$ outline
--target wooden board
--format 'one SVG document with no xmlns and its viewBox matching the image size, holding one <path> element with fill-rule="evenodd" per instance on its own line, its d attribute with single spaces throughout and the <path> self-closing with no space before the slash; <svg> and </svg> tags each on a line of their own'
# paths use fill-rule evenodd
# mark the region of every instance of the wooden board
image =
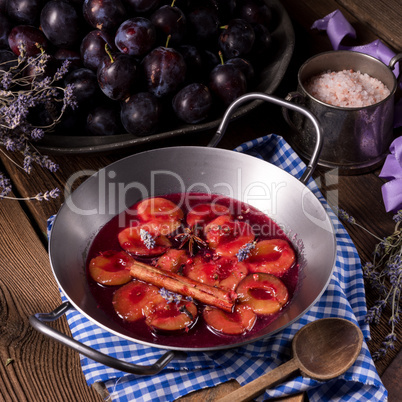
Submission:
<svg viewBox="0 0 402 402">
<path fill-rule="evenodd" d="M 1 389 L 0 394 L 5 400 L 18 401 L 65 401 L 70 400 L 101 401 L 100 396 L 86 384 L 79 361 L 78 354 L 56 342 L 50 340 L 30 327 L 28 317 L 34 313 L 51 311 L 61 303 L 57 285 L 52 275 L 47 253 L 43 243 L 32 228 L 28 219 L 17 201 L 0 200 L 0 235 L 2 247 L 0 249 L 0 376 Z M 62 332 L 71 335 L 65 317 L 52 324 Z"/>
</svg>

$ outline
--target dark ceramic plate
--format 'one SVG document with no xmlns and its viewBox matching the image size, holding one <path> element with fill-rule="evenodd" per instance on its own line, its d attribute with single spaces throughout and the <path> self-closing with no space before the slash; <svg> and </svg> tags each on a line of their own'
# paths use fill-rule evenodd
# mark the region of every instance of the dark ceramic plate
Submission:
<svg viewBox="0 0 402 402">
<path fill-rule="evenodd" d="M 195 125 L 181 125 L 174 129 L 169 131 L 157 133 L 146 137 L 137 137 L 128 133 L 119 135 L 109 136 L 69 136 L 53 134 L 45 136 L 43 140 L 37 144 L 40 150 L 49 153 L 60 153 L 67 154 L 109 152 L 142 144 L 145 144 L 182 135 L 190 135 L 193 133 L 217 128 L 220 122 L 220 118 Z M 273 16 L 274 28 L 272 32 L 272 38 L 275 44 L 275 51 L 268 65 L 261 71 L 257 86 L 253 88 L 253 92 L 263 92 L 269 94 L 273 94 L 281 82 L 287 69 L 294 50 L 294 33 L 292 24 L 286 11 L 279 0 L 264 0 L 266 4 L 270 6 Z M 233 114 L 233 119 L 243 116 L 258 106 L 262 101 L 254 101 L 240 108 Z"/>
</svg>

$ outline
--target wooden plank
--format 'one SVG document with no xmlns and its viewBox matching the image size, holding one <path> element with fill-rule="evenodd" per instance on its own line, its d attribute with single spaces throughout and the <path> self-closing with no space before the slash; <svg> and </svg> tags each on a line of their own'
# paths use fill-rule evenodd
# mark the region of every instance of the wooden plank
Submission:
<svg viewBox="0 0 402 402">
<path fill-rule="evenodd" d="M 398 52 L 402 51 L 402 4 L 400 0 L 361 0 L 354 2 L 347 0 L 337 0 L 341 5 L 347 9 L 371 30 L 375 32 L 378 37 L 389 44 L 394 50 Z"/>
<path fill-rule="evenodd" d="M 51 311 L 61 303 L 57 285 L 52 274 L 47 254 L 44 246 L 32 228 L 28 219 L 18 202 L 4 199 L 0 201 L 0 263 L 1 267 L 0 284 L 0 372 L 1 394 L 4 400 L 25 401 L 55 400 L 64 401 L 70 400 L 101 401 L 100 396 L 86 384 L 79 361 L 78 354 L 65 346 L 51 340 L 34 330 L 29 324 L 28 317 L 34 313 Z M 65 317 L 52 324 L 62 332 L 71 335 Z M 5 365 L 9 358 L 11 363 Z"/>
<path fill-rule="evenodd" d="M 313 22 L 324 17 L 337 9 L 340 10 L 348 21 L 356 31 L 357 39 L 345 38 L 343 44 L 356 46 L 366 44 L 380 38 L 387 44 L 395 49 L 401 51 L 401 47 L 400 43 L 402 35 L 396 33 L 401 31 L 401 9 L 400 0 L 391 0 L 391 3 L 399 3 L 398 10 L 390 14 L 387 0 L 379 2 L 373 0 L 368 0 L 351 2 L 347 0 L 329 0 L 323 1 L 309 0 L 305 0 L 298 2 L 291 0 L 282 0 L 282 3 L 288 12 L 293 22 L 297 32 L 296 39 L 296 47 L 298 46 L 307 54 L 315 54 L 327 50 L 333 50 L 326 33 L 311 28 Z M 380 2 L 380 7 L 373 16 L 364 8 L 366 3 L 371 3 L 370 8 L 375 8 Z M 392 25 L 392 29 L 387 25 L 389 17 L 393 20 Z M 397 30 L 393 33 L 394 24 L 399 24 Z M 375 24 L 372 20 L 377 18 Z"/>
<path fill-rule="evenodd" d="M 381 378 L 383 382 L 385 387 L 388 391 L 389 395 L 388 396 L 388 402 L 395 402 L 400 401 L 402 393 L 402 384 L 400 380 L 401 375 L 402 371 L 402 351 L 400 351 L 389 367 L 385 371 Z"/>
<path fill-rule="evenodd" d="M 32 171 L 29 175 L 25 173 L 13 163 L 10 162 L 4 155 L 0 154 L 0 158 L 10 178 L 12 178 L 12 185 L 19 197 L 31 197 L 41 192 L 43 193 L 56 187 L 61 191 L 60 197 L 49 201 L 30 201 L 25 204 L 36 221 L 41 232 L 45 235 L 46 231 L 46 220 L 52 215 L 56 213 L 70 192 L 68 187 L 66 187 L 66 183 L 71 182 L 73 190 L 92 174 L 113 161 L 113 158 L 108 159 L 98 155 L 90 157 L 78 156 L 53 155 L 52 160 L 64 168 L 62 170 L 52 173 L 47 170 L 34 165 Z M 12 157 L 21 164 L 21 158 L 13 153 Z M 73 180 L 73 174 L 77 175 L 77 179 Z"/>
<path fill-rule="evenodd" d="M 383 182 L 378 176 L 378 171 L 362 175 L 348 176 L 337 176 L 334 171 L 325 173 L 321 168 L 316 175 L 316 179 L 322 188 L 323 195 L 327 198 L 330 206 L 338 206 L 354 217 L 356 221 L 380 238 L 384 238 L 392 233 L 394 229 L 393 214 L 386 212 L 382 202 L 381 187 Z M 374 249 L 379 240 L 355 225 L 344 223 L 344 227 L 352 238 L 363 264 L 372 260 Z M 390 330 L 388 323 L 389 312 L 386 308 L 378 325 L 370 325 L 372 339 L 368 343 L 369 349 L 373 352 L 381 347 L 382 342 Z M 381 376 L 402 347 L 399 342 L 394 350 L 389 352 L 386 356 L 375 362 L 378 372 Z M 378 293 L 366 281 L 365 285 L 367 305 L 369 309 L 378 299 Z M 398 326 L 397 331 L 398 339 L 402 338 L 402 328 Z"/>
<path fill-rule="evenodd" d="M 240 387 L 239 383 L 235 380 L 231 380 L 214 387 L 197 391 L 196 391 L 178 399 L 177 398 L 177 402 L 198 402 L 202 400 L 206 402 L 212 402 L 219 401 L 219 399 L 234 391 Z M 306 397 L 304 393 L 300 393 L 295 395 L 287 397 L 281 398 L 277 398 L 270 400 L 273 402 L 303 402 Z"/>
</svg>

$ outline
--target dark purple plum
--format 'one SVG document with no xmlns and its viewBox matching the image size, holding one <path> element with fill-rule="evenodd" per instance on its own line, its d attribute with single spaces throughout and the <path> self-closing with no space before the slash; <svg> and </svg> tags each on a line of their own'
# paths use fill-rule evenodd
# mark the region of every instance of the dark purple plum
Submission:
<svg viewBox="0 0 402 402">
<path fill-rule="evenodd" d="M 187 73 L 186 80 L 189 82 L 195 82 L 202 78 L 204 73 L 203 69 L 204 65 L 203 64 L 203 60 L 200 52 L 195 46 L 191 45 L 181 45 L 176 48 L 182 55 L 185 61 L 187 68 Z M 216 65 L 218 61 L 213 64 Z"/>
<path fill-rule="evenodd" d="M 272 53 L 273 43 L 272 36 L 268 28 L 264 25 L 260 24 L 253 25 L 253 27 L 255 34 L 255 39 L 251 54 L 255 62 L 263 62 L 270 57 Z"/>
<path fill-rule="evenodd" d="M 207 79 L 208 78 L 211 71 L 219 64 L 220 64 L 221 60 L 219 59 L 218 52 L 213 52 L 209 50 L 205 49 L 200 49 L 200 51 L 203 67 L 204 75 Z"/>
<path fill-rule="evenodd" d="M 237 6 L 237 13 L 238 17 L 252 24 L 261 24 L 269 28 L 271 22 L 272 16 L 271 10 L 267 4 L 260 0 L 244 0 L 239 2 Z"/>
<path fill-rule="evenodd" d="M 186 65 L 183 56 L 177 51 L 172 48 L 168 48 L 161 46 L 156 48 L 146 55 L 142 61 L 142 65 L 146 80 L 148 91 L 160 98 L 176 91 L 184 81 L 186 76 Z"/>
<path fill-rule="evenodd" d="M 198 123 L 206 119 L 211 108 L 212 104 L 212 97 L 208 87 L 200 83 L 193 83 L 181 89 L 173 98 L 172 103 L 173 109 L 178 118 L 187 123 L 192 124 Z"/>
<path fill-rule="evenodd" d="M 115 50 L 114 42 L 113 38 L 109 33 L 98 30 L 93 30 L 88 33 L 82 40 L 80 47 L 80 53 L 83 64 L 86 68 L 96 71 L 104 57 L 107 55 L 105 47 L 106 43 L 112 51 Z"/>
<path fill-rule="evenodd" d="M 225 106 L 227 106 L 240 96 L 246 93 L 247 87 L 246 79 L 243 73 L 235 66 L 228 64 L 218 64 L 211 72 L 208 86 L 217 99 Z"/>
<path fill-rule="evenodd" d="M 241 57 L 247 55 L 252 49 L 255 39 L 255 34 L 253 28 L 249 23 L 244 20 L 240 19 L 235 19 L 231 21 L 221 33 L 219 39 L 219 45 L 225 58 L 227 59 L 237 57 Z"/>
<path fill-rule="evenodd" d="M 96 136 L 107 135 L 105 136 L 120 134 L 123 132 L 123 129 L 120 118 L 120 112 L 117 107 L 105 106 L 101 105 L 96 107 L 89 112 L 87 116 L 86 128 L 88 132 L 92 135 L 98 135 Z"/>
<path fill-rule="evenodd" d="M 138 57 L 142 57 L 155 47 L 156 37 L 156 31 L 155 27 L 150 20 L 142 17 L 134 17 L 123 22 L 117 30 L 115 38 L 115 46 L 123 53 Z"/>
<path fill-rule="evenodd" d="M 48 2 L 43 8 L 40 15 L 40 22 L 41 28 L 48 40 L 56 47 L 71 48 L 80 41 L 80 18 L 75 8 L 68 3 L 54 0 Z"/>
<path fill-rule="evenodd" d="M 127 12 L 121 0 L 85 0 L 83 7 L 83 15 L 88 24 L 97 29 L 104 31 L 114 31 L 127 17 Z"/>
<path fill-rule="evenodd" d="M 144 13 L 149 12 L 154 10 L 159 6 L 160 2 L 160 0 L 123 0 L 123 2 L 127 9 L 135 13 Z"/>
<path fill-rule="evenodd" d="M 130 133 L 137 136 L 146 136 L 155 133 L 156 130 L 160 122 L 161 116 L 161 107 L 158 99 L 152 94 L 148 92 L 140 92 L 132 95 L 123 102 L 121 104 L 121 121 L 125 129 Z"/>
<path fill-rule="evenodd" d="M 233 65 L 241 70 L 243 73 L 247 81 L 247 83 L 251 83 L 254 79 L 255 73 L 253 66 L 248 60 L 241 58 L 234 58 L 226 61 L 226 65 L 227 64 Z"/>
<path fill-rule="evenodd" d="M 43 0 L 6 0 L 6 6 L 7 14 L 11 20 L 18 24 L 27 25 L 35 25 L 39 18 L 40 11 L 43 5 Z"/>
<path fill-rule="evenodd" d="M 194 0 L 175 0 L 173 5 L 179 8 L 184 12 L 187 13 L 187 12 L 192 4 L 194 3 Z M 171 6 L 173 3 L 173 1 L 171 0 L 161 0 L 160 2 L 160 6 L 167 5 Z M 205 0 L 200 0 L 203 1 Z"/>
<path fill-rule="evenodd" d="M 194 37 L 195 44 L 199 42 L 205 43 L 214 40 L 216 41 L 219 36 L 219 30 L 220 22 L 216 10 L 210 7 L 205 6 L 201 6 L 194 9 L 187 14 L 188 24 L 189 29 Z"/>
<path fill-rule="evenodd" d="M 79 105 L 83 105 L 90 101 L 92 101 L 99 92 L 99 88 L 96 75 L 92 70 L 84 68 L 80 68 L 73 71 L 66 75 L 64 80 L 66 85 L 70 84 L 74 84 L 73 92 Z"/>
<path fill-rule="evenodd" d="M 218 14 L 219 20 L 220 18 L 221 23 L 226 23 L 235 17 L 234 16 L 237 2 L 235 1 L 237 0 L 209 0 L 210 2 L 215 8 Z M 238 0 L 239 3 L 243 0 Z"/>
<path fill-rule="evenodd" d="M 151 15 L 150 19 L 156 28 L 159 39 L 159 44 L 165 44 L 169 35 L 170 37 L 170 43 L 173 45 L 178 45 L 183 43 L 186 34 L 187 26 L 187 20 L 185 15 L 177 6 L 164 5 L 158 9 Z"/>
<path fill-rule="evenodd" d="M 41 48 L 46 51 L 49 47 L 49 43 L 47 39 L 41 30 L 35 27 L 28 25 L 19 25 L 14 27 L 13 27 L 9 34 L 8 41 L 10 48 L 18 57 L 20 53 L 18 48 L 21 43 L 25 44 L 26 52 L 27 56 L 33 56 L 41 52 L 40 48 L 37 45 L 38 43 Z"/>
<path fill-rule="evenodd" d="M 106 56 L 102 61 L 97 72 L 97 79 L 100 88 L 107 97 L 114 100 L 123 100 L 129 96 L 135 89 L 138 84 L 138 64 L 136 59 L 132 56 L 119 53 L 119 54 Z"/>
<path fill-rule="evenodd" d="M 8 49 L 9 47 L 8 40 L 8 36 L 12 28 L 12 25 L 7 17 L 2 13 L 0 13 L 0 49 Z"/>
</svg>

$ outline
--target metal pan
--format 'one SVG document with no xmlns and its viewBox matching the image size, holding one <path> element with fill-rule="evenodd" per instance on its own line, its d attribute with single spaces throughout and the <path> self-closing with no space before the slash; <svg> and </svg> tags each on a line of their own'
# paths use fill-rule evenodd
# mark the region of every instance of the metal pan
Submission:
<svg viewBox="0 0 402 402">
<path fill-rule="evenodd" d="M 303 107 L 263 93 L 252 93 L 241 97 L 228 108 L 218 130 L 209 147 L 177 147 L 157 149 L 129 156 L 112 164 L 90 177 L 69 196 L 55 218 L 49 245 L 50 262 L 57 282 L 69 301 L 49 314 L 37 314 L 30 317 L 30 322 L 37 330 L 94 359 L 117 369 L 137 374 L 151 374 L 160 371 L 171 359 L 183 357 L 183 351 L 202 351 L 232 348 L 275 334 L 302 316 L 319 298 L 326 288 L 333 271 L 336 255 L 336 240 L 331 221 L 321 203 L 305 184 L 314 170 L 321 147 L 321 129 L 315 117 Z M 99 310 L 87 283 L 85 271 L 86 256 L 92 241 L 101 228 L 113 217 L 144 197 L 156 196 L 187 191 L 204 193 L 208 191 L 229 196 L 252 205 L 266 213 L 288 233 L 299 253 L 299 260 L 302 264 L 299 287 L 291 302 L 277 319 L 257 333 L 232 342 L 225 341 L 215 347 L 197 347 L 190 344 L 177 347 L 156 342 L 148 343 L 135 337 Z M 266 101 L 300 112 L 310 119 L 316 128 L 317 142 L 313 156 L 300 181 L 272 164 L 250 156 L 232 151 L 214 148 L 224 133 L 231 115 L 239 105 L 256 99 Z M 138 366 L 117 360 L 93 350 L 46 325 L 45 322 L 55 320 L 73 307 L 97 325 L 110 332 L 131 341 L 169 350 L 158 362 L 150 366 Z"/>
</svg>

